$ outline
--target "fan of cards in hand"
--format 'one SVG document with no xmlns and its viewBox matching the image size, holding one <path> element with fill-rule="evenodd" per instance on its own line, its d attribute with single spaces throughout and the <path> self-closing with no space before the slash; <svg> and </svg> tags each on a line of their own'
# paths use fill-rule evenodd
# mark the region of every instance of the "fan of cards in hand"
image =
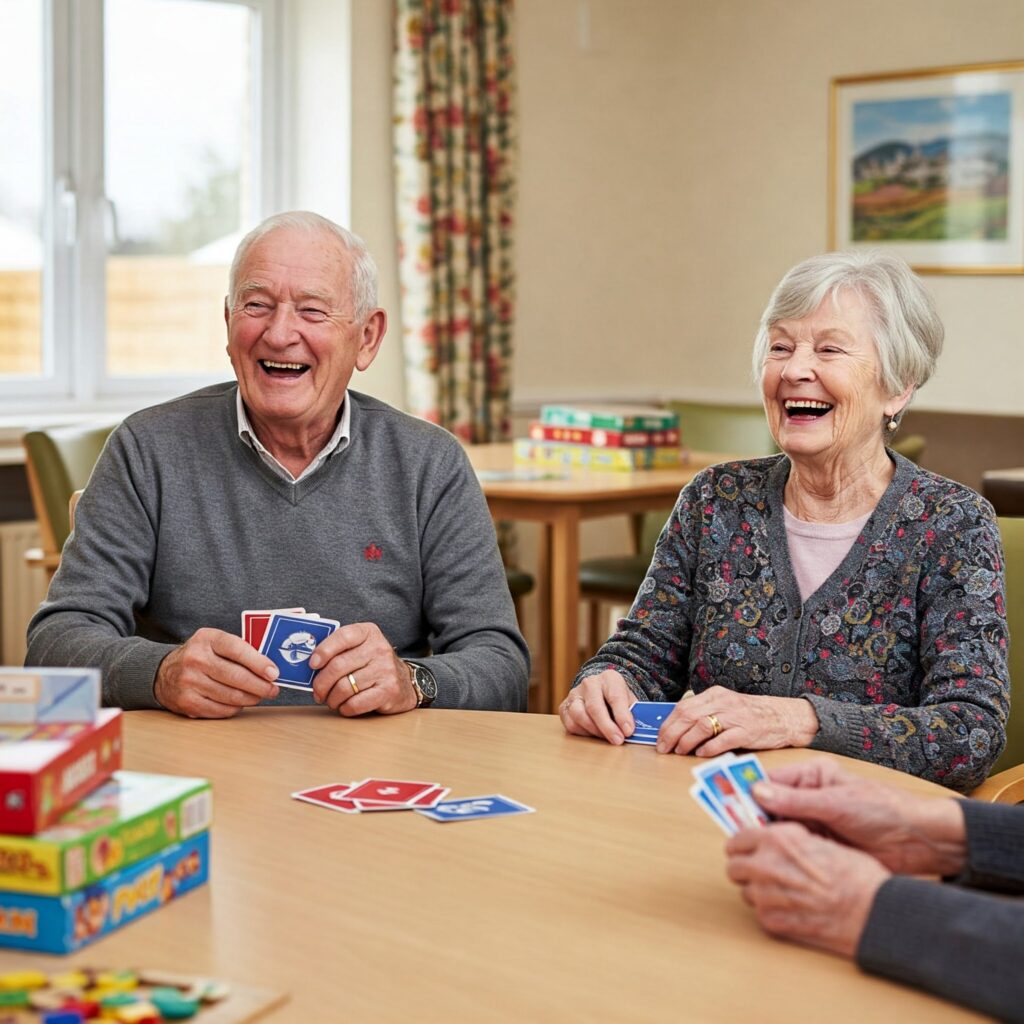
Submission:
<svg viewBox="0 0 1024 1024">
<path fill-rule="evenodd" d="M 266 610 L 247 610 L 242 612 L 242 635 L 245 640 L 277 665 L 279 672 L 277 685 L 300 690 L 311 690 L 316 671 L 309 665 L 309 659 L 317 645 L 341 626 L 337 620 L 324 618 L 315 613 L 307 613 L 303 607 Z"/>
<path fill-rule="evenodd" d="M 746 827 L 764 827 L 771 819 L 766 811 L 757 804 L 750 792 L 754 783 L 766 779 L 766 774 L 756 754 L 737 755 L 726 753 L 692 769 L 697 781 L 689 790 L 691 796 L 727 835 L 732 835 Z"/>
</svg>

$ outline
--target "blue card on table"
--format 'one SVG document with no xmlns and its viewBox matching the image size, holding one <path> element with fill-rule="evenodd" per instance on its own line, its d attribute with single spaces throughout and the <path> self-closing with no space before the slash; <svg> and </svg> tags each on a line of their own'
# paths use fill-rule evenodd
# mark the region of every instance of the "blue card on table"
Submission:
<svg viewBox="0 0 1024 1024">
<path fill-rule="evenodd" d="M 498 794 L 444 801 L 429 809 L 416 809 L 416 813 L 440 822 L 464 821 L 534 812 L 535 809 Z"/>
<path fill-rule="evenodd" d="M 315 671 L 308 663 L 315 647 L 333 633 L 341 624 L 335 620 L 276 614 L 270 618 L 259 652 L 270 658 L 278 667 L 280 673 L 275 683 L 289 688 L 311 690 Z"/>
</svg>

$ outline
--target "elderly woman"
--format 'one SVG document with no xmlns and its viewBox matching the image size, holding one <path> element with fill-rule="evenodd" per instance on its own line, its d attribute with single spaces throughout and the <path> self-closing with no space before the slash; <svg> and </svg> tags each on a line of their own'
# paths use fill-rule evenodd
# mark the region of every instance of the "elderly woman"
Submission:
<svg viewBox="0 0 1024 1024">
<path fill-rule="evenodd" d="M 783 455 L 711 467 L 685 487 L 662 534 L 629 616 L 581 671 L 560 711 L 566 731 L 622 743 L 634 730 L 629 707 L 635 699 L 679 701 L 658 735 L 657 751 L 712 757 L 737 748 L 813 747 L 883 764 L 961 790 L 979 785 L 1004 746 L 1008 699 L 1002 551 L 992 508 L 972 490 L 916 466 L 885 447 L 914 391 L 930 378 L 944 331 L 926 291 L 904 261 L 875 253 L 831 253 L 802 262 L 787 274 L 771 296 L 756 339 L 753 360 L 771 430 Z"/>
</svg>

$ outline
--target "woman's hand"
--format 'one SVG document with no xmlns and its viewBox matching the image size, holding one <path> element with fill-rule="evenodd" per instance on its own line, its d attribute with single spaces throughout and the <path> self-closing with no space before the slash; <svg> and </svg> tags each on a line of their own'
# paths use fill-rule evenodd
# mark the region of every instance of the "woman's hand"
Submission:
<svg viewBox="0 0 1024 1024">
<path fill-rule="evenodd" d="M 615 745 L 621 745 L 634 731 L 634 722 L 629 709 L 636 699 L 621 675 L 614 670 L 607 670 L 599 674 L 586 678 L 572 689 L 559 708 L 559 714 L 566 732 L 575 735 L 588 735 L 603 738 Z"/>
<path fill-rule="evenodd" d="M 874 857 L 812 834 L 801 824 L 788 822 L 744 830 L 727 840 L 727 876 L 742 888 L 743 899 L 754 908 L 760 925 L 771 934 L 850 957 L 854 956 L 877 891 L 890 874 Z"/>
<path fill-rule="evenodd" d="M 800 821 L 816 832 L 828 835 L 870 854 L 895 873 L 954 875 L 962 871 L 966 862 L 966 827 L 959 800 L 918 798 L 897 788 L 851 775 L 825 758 L 780 767 L 769 772 L 769 783 L 757 783 L 752 792 L 759 804 L 776 817 Z"/>
<path fill-rule="evenodd" d="M 721 686 L 714 686 L 691 698 L 682 700 L 662 725 L 658 736 L 657 749 L 659 753 L 693 754 L 703 757 L 713 757 L 734 749 L 756 750 L 808 746 L 818 731 L 819 723 L 812 704 L 804 699 L 742 694 Z"/>
</svg>

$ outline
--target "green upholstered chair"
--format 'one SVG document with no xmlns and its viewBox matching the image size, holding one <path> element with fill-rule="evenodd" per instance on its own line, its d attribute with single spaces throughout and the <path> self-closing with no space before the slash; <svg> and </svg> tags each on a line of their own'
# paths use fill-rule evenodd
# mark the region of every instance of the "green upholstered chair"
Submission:
<svg viewBox="0 0 1024 1024">
<path fill-rule="evenodd" d="M 638 518 L 632 523 L 635 554 L 586 560 L 581 563 L 579 578 L 582 598 L 589 603 L 588 655 L 593 653 L 605 639 L 602 624 L 602 603 L 624 604 L 631 603 L 646 573 L 656 541 L 671 511 L 666 508 Z M 768 455 L 777 450 L 768 428 L 763 408 L 759 405 L 727 405 L 682 401 L 669 401 L 664 405 L 679 415 L 682 441 L 690 450 L 750 457 Z"/>
<path fill-rule="evenodd" d="M 73 492 L 84 487 L 113 425 L 98 426 L 90 424 L 31 431 L 23 436 L 22 441 L 26 455 L 26 470 L 31 494 L 42 537 L 43 547 L 26 554 L 29 564 L 44 566 L 52 575 L 59 563 L 60 553 L 70 532 L 69 503 Z"/>
<path fill-rule="evenodd" d="M 896 440 L 890 446 L 895 452 L 916 463 L 920 463 L 926 444 L 926 438 L 920 434 L 911 434 Z"/>
<path fill-rule="evenodd" d="M 1004 548 L 1006 583 L 1006 610 L 1010 637 L 1009 666 L 1011 685 L 1011 709 L 1007 727 L 1007 740 L 1005 750 L 992 769 L 997 772 L 1024 764 L 1024 518 L 1005 517 L 998 520 Z"/>
</svg>

